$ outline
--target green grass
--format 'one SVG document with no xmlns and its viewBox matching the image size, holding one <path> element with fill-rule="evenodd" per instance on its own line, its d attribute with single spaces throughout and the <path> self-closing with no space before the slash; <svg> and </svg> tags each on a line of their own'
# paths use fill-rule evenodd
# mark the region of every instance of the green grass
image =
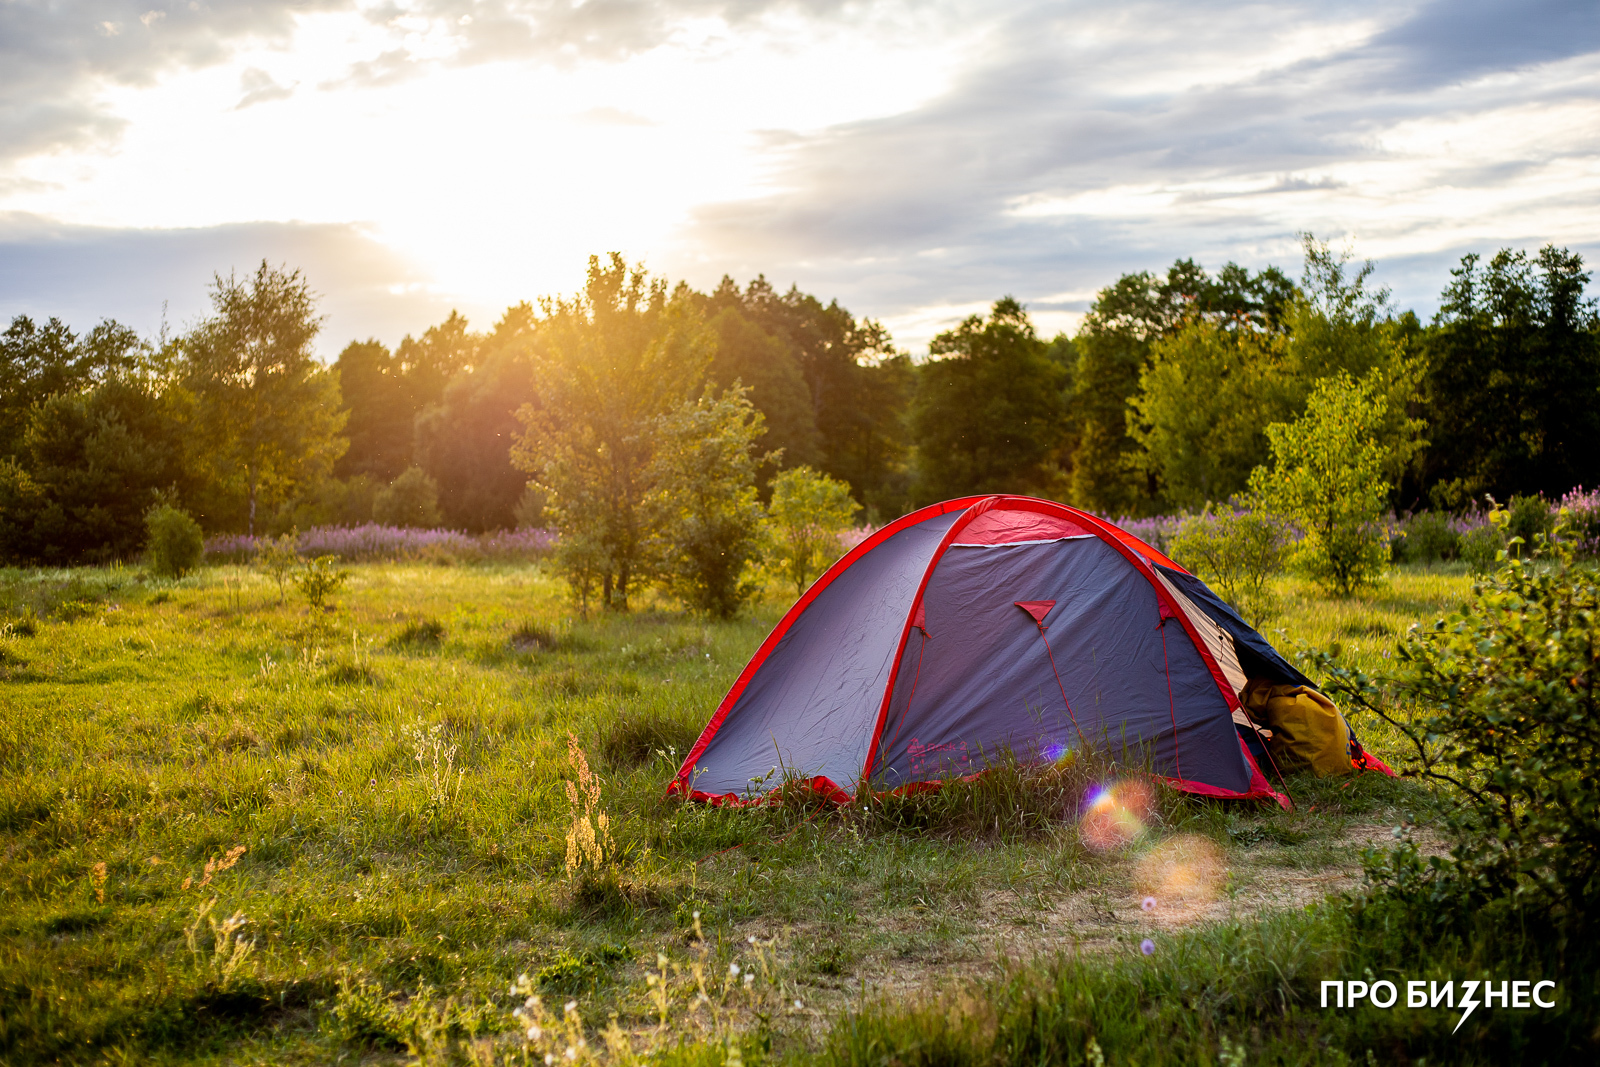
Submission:
<svg viewBox="0 0 1600 1067">
<path fill-rule="evenodd" d="M 1087 765 L 1058 781 L 1012 767 L 973 785 L 891 806 L 829 814 L 799 801 L 760 812 L 733 812 L 665 802 L 661 790 L 733 678 L 787 605 L 774 598 L 730 623 L 710 623 L 655 603 L 627 616 L 575 617 L 560 584 L 533 566 L 359 565 L 329 611 L 313 613 L 250 570 L 223 566 L 176 582 L 149 581 L 128 570 L 0 574 L 0 1062 L 328 1062 L 348 1054 L 398 1060 L 420 1034 L 486 1035 L 509 1027 L 507 983 L 524 972 L 554 997 L 579 996 L 588 1019 L 647 1025 L 643 972 L 659 951 L 684 956 L 698 911 L 717 965 L 743 958 L 749 937 L 775 941 L 785 992 L 805 1005 L 773 1021 L 774 1055 L 854 1057 L 827 1028 L 869 989 L 916 991 L 981 980 L 1025 955 L 1019 944 L 1120 959 L 1138 940 L 1136 855 L 1088 851 L 1063 815 L 1093 772 Z M 1339 781 L 1290 780 L 1296 812 L 1157 795 L 1147 842 L 1189 833 L 1213 842 L 1232 872 L 1217 908 L 1241 920 L 1271 910 L 1277 883 L 1299 872 L 1353 868 L 1352 833 L 1425 811 L 1430 801 L 1415 784 L 1367 776 Z M 1368 599 L 1332 603 L 1285 582 L 1285 613 L 1267 627 L 1279 644 L 1342 642 L 1351 658 L 1376 658 L 1406 626 L 1447 610 L 1469 587 L 1463 573 L 1413 570 Z M 605 876 L 567 877 L 567 737 L 575 736 L 602 779 L 619 861 Z M 204 923 L 193 954 L 184 933 L 213 895 L 215 918 L 242 912 L 253 951 L 225 977 Z M 1395 738 L 1358 721 L 1366 744 L 1391 762 L 1405 755 Z M 206 879 L 206 863 L 241 845 L 237 864 Z"/>
</svg>

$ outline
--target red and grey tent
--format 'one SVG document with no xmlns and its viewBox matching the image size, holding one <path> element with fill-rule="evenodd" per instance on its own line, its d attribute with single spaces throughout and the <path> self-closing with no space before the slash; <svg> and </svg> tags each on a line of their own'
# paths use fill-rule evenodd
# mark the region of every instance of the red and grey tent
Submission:
<svg viewBox="0 0 1600 1067">
<path fill-rule="evenodd" d="M 1289 800 L 1271 787 L 1257 758 L 1268 758 L 1242 711 L 1239 694 L 1251 680 L 1310 687 L 1311 683 L 1195 576 L 1137 538 L 1108 522 L 1062 504 L 1015 495 L 956 499 L 915 511 L 875 532 L 830 568 L 791 608 L 742 671 L 689 753 L 670 789 L 708 802 L 739 803 L 755 800 L 787 779 L 803 778 L 824 795 L 846 802 L 860 790 L 890 791 L 976 773 L 1002 749 L 1031 758 L 1054 759 L 1081 748 L 1135 756 L 1184 790 L 1215 797 Z"/>
</svg>

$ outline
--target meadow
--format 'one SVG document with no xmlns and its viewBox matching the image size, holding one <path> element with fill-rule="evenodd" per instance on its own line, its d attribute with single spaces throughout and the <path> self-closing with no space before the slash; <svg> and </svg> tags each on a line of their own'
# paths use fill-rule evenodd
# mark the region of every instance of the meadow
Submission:
<svg viewBox="0 0 1600 1067">
<path fill-rule="evenodd" d="M 539 1062 L 546 1050 L 583 1059 L 624 1041 L 681 1061 L 968 1062 L 955 1054 L 885 1054 L 894 1033 L 1001 1032 L 1004 1013 L 1071 972 L 1071 998 L 1104 986 L 1104 1006 L 1159 972 L 1180 986 L 1241 958 L 1240 976 L 1279 966 L 1264 937 L 1301 963 L 1277 988 L 1301 991 L 1342 950 L 1316 902 L 1359 885 L 1360 850 L 1411 832 L 1427 840 L 1434 796 L 1415 782 L 1378 776 L 1288 780 L 1296 809 L 1199 801 L 1154 789 L 1136 847 L 1097 850 L 1077 820 L 1084 793 L 1109 773 L 1086 763 L 1043 771 L 1004 765 L 980 782 L 909 800 L 827 812 L 796 796 L 764 810 L 725 811 L 666 800 L 663 787 L 734 677 L 788 604 L 777 588 L 734 621 L 717 624 L 650 601 L 630 614 L 578 614 L 560 583 L 534 562 L 466 565 L 363 563 L 320 612 L 247 566 L 213 566 L 180 581 L 154 580 L 133 567 L 0 574 L 0 1062 Z M 1459 565 L 1401 568 L 1368 597 L 1328 601 L 1290 578 L 1278 583 L 1284 610 L 1264 628 L 1283 650 L 1338 643 L 1347 662 L 1375 665 L 1409 625 L 1441 615 L 1468 594 L 1470 579 Z M 613 845 L 599 863 L 569 862 L 580 761 L 595 774 Z M 1256 1031 L 1250 1062 L 1290 1062 L 1303 1036 Z M 1356 718 L 1366 746 L 1395 766 L 1406 756 L 1399 736 Z M 1074 1038 L 1052 1061 L 1091 1062 L 1116 1036 Z M 1188 873 L 1186 892 L 1151 900 L 1157 862 Z M 1229 1055 L 1231 1036 L 1197 1031 L 1186 1039 Z"/>
</svg>

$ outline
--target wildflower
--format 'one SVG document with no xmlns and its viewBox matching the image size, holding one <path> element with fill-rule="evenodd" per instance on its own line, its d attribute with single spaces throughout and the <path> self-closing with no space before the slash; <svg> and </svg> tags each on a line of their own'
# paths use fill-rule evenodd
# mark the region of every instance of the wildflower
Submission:
<svg viewBox="0 0 1600 1067">
<path fill-rule="evenodd" d="M 744 984 L 748 987 L 752 984 L 755 976 L 753 973 L 746 973 L 743 977 Z"/>
<path fill-rule="evenodd" d="M 700 919 L 701 915 L 699 911 L 695 910 L 692 914 L 692 918 L 697 921 Z"/>
<path fill-rule="evenodd" d="M 668 959 L 663 953 L 658 953 L 657 962 L 658 968 L 665 970 L 669 963 Z"/>
<path fill-rule="evenodd" d="M 1141 903 L 1141 909 L 1146 912 L 1150 912 L 1156 909 L 1157 903 L 1156 899 L 1152 896 L 1146 896 Z"/>
<path fill-rule="evenodd" d="M 575 1060 L 577 1056 L 577 1049 L 572 1046 L 568 1046 L 565 1055 L 568 1060 Z"/>
<path fill-rule="evenodd" d="M 803 1007 L 802 1001 L 798 999 L 794 1001 L 794 1006 L 796 1010 L 801 1010 Z"/>
<path fill-rule="evenodd" d="M 756 944 L 757 939 L 754 935 L 750 935 L 747 939 L 748 943 L 752 945 Z"/>
<path fill-rule="evenodd" d="M 536 1041 L 540 1040 L 542 1036 L 542 1032 L 541 1028 L 535 1025 L 528 1028 L 527 1035 L 530 1041 Z"/>
<path fill-rule="evenodd" d="M 547 1053 L 544 1057 L 544 1064 L 549 1065 L 554 1064 L 556 1061 L 553 1054 Z"/>
<path fill-rule="evenodd" d="M 1154 955 L 1155 947 L 1153 940 L 1147 938 L 1142 941 L 1140 945 L 1141 952 L 1146 956 Z"/>
<path fill-rule="evenodd" d="M 736 978 L 740 973 L 740 968 L 737 963 L 730 963 L 729 968 L 729 975 Z"/>
<path fill-rule="evenodd" d="M 576 1011 L 578 1005 L 576 1001 L 572 1000 L 567 1002 L 564 1007 L 564 1013 L 572 1013 Z"/>
</svg>

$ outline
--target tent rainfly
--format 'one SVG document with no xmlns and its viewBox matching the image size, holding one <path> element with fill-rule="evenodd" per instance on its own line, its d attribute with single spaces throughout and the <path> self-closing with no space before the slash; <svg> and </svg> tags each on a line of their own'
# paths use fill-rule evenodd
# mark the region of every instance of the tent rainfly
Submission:
<svg viewBox="0 0 1600 1067">
<path fill-rule="evenodd" d="M 1332 724 L 1334 773 L 1364 767 L 1389 773 L 1304 677 L 1200 580 L 1144 542 L 1104 520 L 1058 503 L 1017 495 L 956 499 L 918 510 L 878 530 L 830 568 L 785 615 L 738 677 L 684 761 L 669 791 L 716 803 L 749 803 L 797 777 L 831 799 L 849 802 L 860 789 L 887 792 L 977 773 L 1003 749 L 1027 759 L 1054 760 L 1084 748 L 1146 764 L 1180 789 L 1211 797 L 1287 800 L 1262 773 L 1273 761 L 1259 709 L 1296 700 Z M 1329 772 L 1326 741 L 1318 774 Z"/>
</svg>

